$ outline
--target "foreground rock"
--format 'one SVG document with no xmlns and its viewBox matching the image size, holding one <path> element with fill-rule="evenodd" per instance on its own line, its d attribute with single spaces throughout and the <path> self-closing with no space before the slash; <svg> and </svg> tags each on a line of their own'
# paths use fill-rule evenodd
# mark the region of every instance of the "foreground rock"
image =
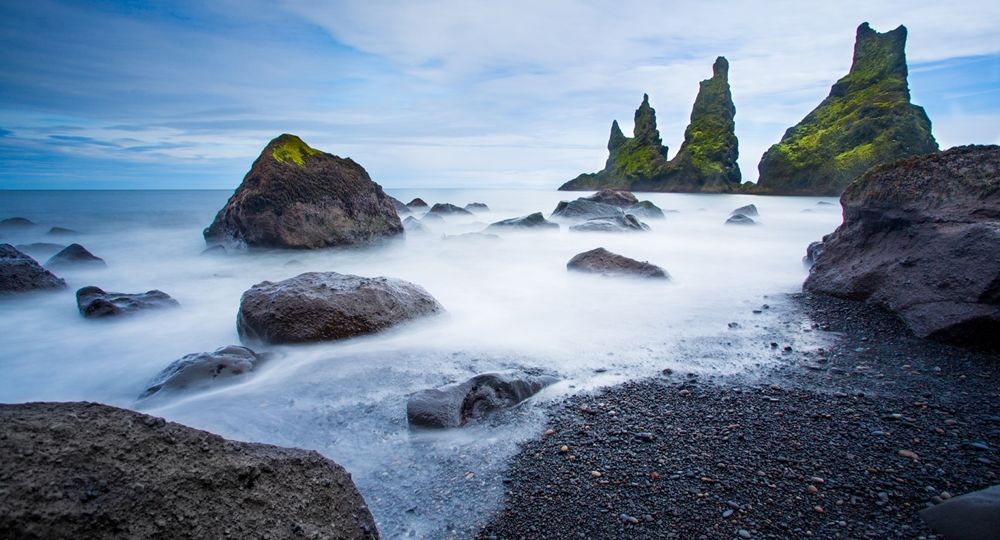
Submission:
<svg viewBox="0 0 1000 540">
<path fill-rule="evenodd" d="M 607 276 L 632 277 L 659 279 L 669 279 L 667 272 L 660 267 L 645 261 L 641 262 L 624 256 L 613 253 L 603 248 L 597 248 L 592 250 L 575 255 L 566 265 L 568 270 L 589 273 L 593 273 Z"/>
<path fill-rule="evenodd" d="M 90 286 L 79 289 L 76 293 L 76 298 L 79 311 L 86 318 L 96 318 L 113 317 L 137 313 L 138 312 L 178 307 L 179 303 L 167 294 L 158 290 L 153 290 L 142 293 L 125 293 L 107 292 L 95 286 Z"/>
<path fill-rule="evenodd" d="M 504 230 L 548 229 L 559 229 L 559 225 L 545 219 L 541 212 L 538 212 L 528 215 L 499 221 L 492 224 L 486 230 L 496 232 Z"/>
<path fill-rule="evenodd" d="M 442 306 L 420 286 L 398 279 L 382 277 L 369 278 L 332 272 L 309 272 L 276 283 L 265 281 L 255 285 L 242 295 L 236 327 L 242 340 L 268 343 L 299 343 L 335 340 L 378 332 L 414 319 L 443 312 Z"/>
<path fill-rule="evenodd" d="M 841 198 L 845 222 L 826 240 L 805 284 L 805 290 L 877 304 L 897 314 L 916 335 L 969 346 L 1000 347 L 1000 238 L 1000 146 L 969 146 L 913 158 L 872 170 L 848 188 Z"/>
<path fill-rule="evenodd" d="M 28 538 L 378 538 L 373 518 L 345 469 L 312 451 L 227 440 L 212 434 L 139 413 L 92 403 L 32 403 L 0 406 L 0 425 L 4 426 L 0 449 L 5 464 L 0 470 L 0 530 L 6 538 Z"/>
<path fill-rule="evenodd" d="M 450 428 L 459 427 L 481 419 L 494 412 L 512 407 L 523 401 L 557 380 L 555 377 L 537 375 L 489 373 L 476 376 L 464 382 L 449 385 L 436 389 L 430 389 L 417 392 L 410 396 L 407 403 L 407 417 L 411 428 Z"/>
<path fill-rule="evenodd" d="M 864 22 L 857 30 L 853 61 L 850 72 L 834 84 L 828 97 L 798 124 L 788 129 L 780 140 L 763 155 L 758 166 L 759 178 L 755 190 L 762 193 L 796 195 L 838 195 L 856 178 L 875 165 L 892 162 L 900 158 L 936 151 L 939 147 L 931 133 L 931 123 L 924 109 L 911 103 L 907 80 L 908 71 L 905 56 L 906 28 L 902 26 L 880 35 Z"/>
<path fill-rule="evenodd" d="M 181 390 L 203 390 L 242 377 L 249 373 L 270 355 L 263 353 L 257 353 L 246 347 L 231 345 L 214 351 L 188 354 L 172 363 L 154 377 L 139 399 Z"/>
<path fill-rule="evenodd" d="M 83 267 L 100 268 L 107 267 L 104 260 L 94 255 L 81 245 L 75 243 L 68 246 L 48 259 L 44 266 L 51 268 L 72 268 Z"/>
<path fill-rule="evenodd" d="M 944 535 L 948 540 L 991 540 L 1000 538 L 1000 484 L 986 489 L 952 498 L 920 512 L 921 518 L 937 532 Z"/>
<path fill-rule="evenodd" d="M 473 215 L 470 211 L 449 203 L 435 203 L 429 211 L 430 214 L 439 215 Z"/>
<path fill-rule="evenodd" d="M 9 244 L 0 244 L 0 294 L 26 292 L 38 290 L 55 290 L 65 288 L 66 284 L 64 280 L 56 276 L 41 266 L 32 258 L 19 251 Z"/>
<path fill-rule="evenodd" d="M 238 246 L 307 249 L 368 243 L 402 234 L 403 229 L 392 200 L 361 166 L 350 159 L 346 159 L 311 148 L 296 136 L 284 134 L 271 141 L 254 163 L 237 190 L 204 233 L 207 242 Z"/>
<path fill-rule="evenodd" d="M 615 233 L 628 232 L 642 232 L 650 230 L 649 226 L 638 220 L 635 216 L 623 214 L 610 217 L 602 217 L 590 219 L 582 223 L 570 227 L 569 230 L 576 232 L 611 232 Z"/>
</svg>

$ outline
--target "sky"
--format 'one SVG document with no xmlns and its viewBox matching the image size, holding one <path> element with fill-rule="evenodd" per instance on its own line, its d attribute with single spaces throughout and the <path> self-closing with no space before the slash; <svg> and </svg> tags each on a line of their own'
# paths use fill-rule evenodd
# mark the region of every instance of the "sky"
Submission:
<svg viewBox="0 0 1000 540">
<path fill-rule="evenodd" d="M 716 55 L 728 58 L 744 180 L 756 180 L 759 156 L 826 96 L 832 83 L 849 71 L 856 26 L 866 21 L 880 32 L 907 25 L 911 91 L 915 103 L 926 108 L 941 146 L 1000 143 L 1000 2 L 881 1 L 655 2 L 558 0 L 509 2 L 236 0 L 152 2 L 121 0 L 0 2 L 0 189 L 233 189 L 270 138 L 292 132 L 314 147 L 361 163 L 375 180 L 387 188 L 554 188 L 580 173 L 602 169 L 611 120 L 630 133 L 634 110 L 647 92 L 671 156 L 680 147 L 699 81 L 708 78 Z"/>
</svg>

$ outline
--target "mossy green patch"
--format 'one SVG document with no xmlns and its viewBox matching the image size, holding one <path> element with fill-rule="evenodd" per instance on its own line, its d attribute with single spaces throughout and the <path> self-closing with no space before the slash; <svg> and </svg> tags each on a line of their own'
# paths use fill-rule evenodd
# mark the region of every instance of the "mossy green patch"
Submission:
<svg viewBox="0 0 1000 540">
<path fill-rule="evenodd" d="M 312 156 L 322 153 L 320 151 L 312 148 L 298 137 L 294 135 L 284 134 L 277 138 L 273 143 L 272 157 L 277 161 L 281 163 L 286 163 L 291 162 L 302 167 L 305 163 L 305 157 Z"/>
</svg>

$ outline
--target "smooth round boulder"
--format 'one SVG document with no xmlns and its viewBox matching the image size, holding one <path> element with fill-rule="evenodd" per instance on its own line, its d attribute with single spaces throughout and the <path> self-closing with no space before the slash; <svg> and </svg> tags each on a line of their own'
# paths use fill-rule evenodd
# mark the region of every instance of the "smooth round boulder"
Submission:
<svg viewBox="0 0 1000 540">
<path fill-rule="evenodd" d="M 194 391 L 201 390 L 245 376 L 254 370 L 258 365 L 270 356 L 266 353 L 258 353 L 246 347 L 233 345 L 217 349 L 213 352 L 204 352 L 188 354 L 173 362 L 156 375 L 139 397 L 139 400 L 183 390 Z"/>
<path fill-rule="evenodd" d="M 647 278 L 656 279 L 669 279 L 669 274 L 662 268 L 645 261 L 638 261 L 609 251 L 603 248 L 598 248 L 575 255 L 567 264 L 567 270 L 572 271 L 597 274 L 606 276 Z"/>
<path fill-rule="evenodd" d="M 32 258 L 18 250 L 9 244 L 0 244 L 0 294 L 19 293 L 40 290 L 58 290 L 66 287 L 65 281 L 57 277 Z"/>
<path fill-rule="evenodd" d="M 278 282 L 266 281 L 255 285 L 242 295 L 238 314 L 237 327 L 241 340 L 274 344 L 330 341 L 375 333 L 415 319 L 443 312 L 443 307 L 422 287 L 406 281 L 385 277 L 364 277 L 333 272 L 309 272 Z"/>
<path fill-rule="evenodd" d="M 410 428 L 426 428 L 435 429 L 460 427 L 481 419 L 498 411 L 515 406 L 547 386 L 557 381 L 556 377 L 518 373 L 486 373 L 474 377 L 461 383 L 450 384 L 440 388 L 423 390 L 410 395 L 407 402 L 407 417 Z"/>
</svg>

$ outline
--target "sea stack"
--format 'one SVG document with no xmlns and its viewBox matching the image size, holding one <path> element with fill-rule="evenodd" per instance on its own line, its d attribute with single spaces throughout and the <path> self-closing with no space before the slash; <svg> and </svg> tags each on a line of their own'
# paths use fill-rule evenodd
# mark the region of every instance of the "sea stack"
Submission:
<svg viewBox="0 0 1000 540">
<path fill-rule="evenodd" d="M 903 25 L 887 33 L 877 33 L 866 22 L 858 27 L 852 66 L 849 73 L 834 84 L 828 97 L 799 123 L 787 130 L 781 140 L 764 154 L 758 166 L 759 178 L 756 191 L 767 194 L 835 196 L 843 192 L 846 186 L 873 166 L 891 162 L 904 157 L 938 151 L 938 146 L 931 132 L 931 123 L 923 108 L 910 103 L 905 55 L 906 29 Z"/>
<path fill-rule="evenodd" d="M 392 199 L 369 176 L 363 167 L 349 158 L 343 158 L 312 148 L 295 135 L 283 134 L 270 142 L 255 161 L 241 184 L 204 233 L 207 243 L 241 247 L 309 249 L 369 243 L 402 234 L 403 228 Z"/>
<path fill-rule="evenodd" d="M 728 192 L 740 185 L 742 179 L 738 163 L 738 140 L 735 134 L 735 110 L 728 79 L 729 62 L 720 55 L 713 65 L 713 76 L 701 82 L 698 94 L 693 107 L 683 143 L 675 157 L 669 161 L 663 173 L 654 179 L 640 179 L 631 186 L 633 191 L 690 192 Z"/>
</svg>

